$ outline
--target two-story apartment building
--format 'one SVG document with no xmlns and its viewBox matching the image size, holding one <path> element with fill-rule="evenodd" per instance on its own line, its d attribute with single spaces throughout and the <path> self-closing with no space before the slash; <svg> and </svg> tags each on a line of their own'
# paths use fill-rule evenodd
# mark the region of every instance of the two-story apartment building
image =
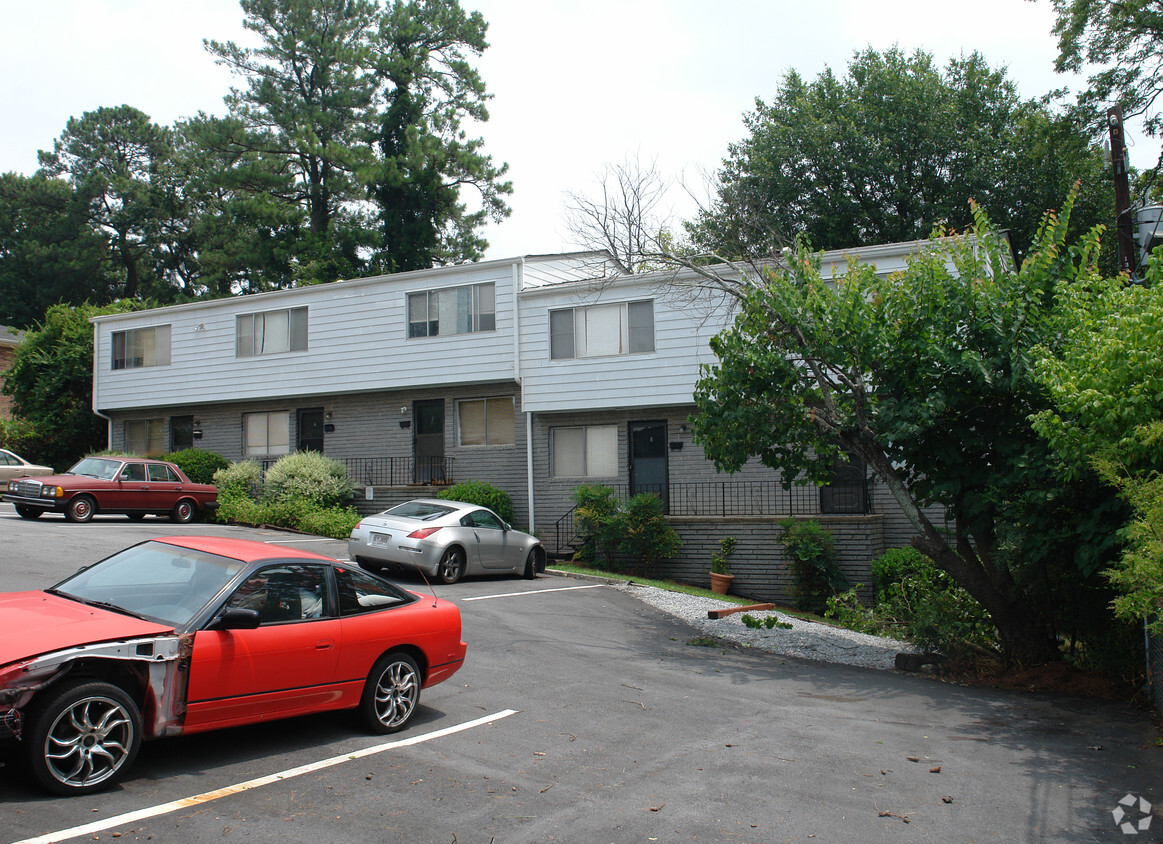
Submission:
<svg viewBox="0 0 1163 844">
<path fill-rule="evenodd" d="M 649 490 L 661 493 L 677 523 L 689 518 L 686 559 L 701 569 L 726 528 L 705 518 L 760 520 L 769 534 L 773 515 L 835 514 L 872 521 L 875 546 L 901 543 L 908 530 L 865 494 L 862 481 L 843 490 L 781 490 L 778 474 L 755 464 L 732 476 L 719 475 L 691 438 L 688 425 L 700 364 L 713 361 L 708 341 L 732 319 L 732 299 L 699 290 L 693 275 L 663 273 L 615 278 L 603 253 L 575 253 L 480 262 L 95 318 L 94 410 L 108 420 L 110 447 L 148 454 L 196 446 L 236 459 L 268 461 L 295 450 L 314 449 L 344 461 L 361 491 L 360 509 L 370 512 L 406 498 L 429 494 L 428 486 L 478 478 L 505 489 L 514 499 L 517 521 L 538 532 L 553 551 L 557 524 L 571 510 L 570 492 L 581 483 L 601 483 L 631 492 Z M 916 242 L 862 249 L 860 257 L 887 273 L 901 268 Z M 824 266 L 843 271 L 849 252 L 825 253 Z M 745 532 L 753 527 L 738 523 L 729 530 Z"/>
</svg>

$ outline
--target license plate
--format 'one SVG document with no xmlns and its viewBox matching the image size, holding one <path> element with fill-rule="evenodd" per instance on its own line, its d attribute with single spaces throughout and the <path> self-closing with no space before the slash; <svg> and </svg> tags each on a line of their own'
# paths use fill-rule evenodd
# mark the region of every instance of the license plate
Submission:
<svg viewBox="0 0 1163 844">
<path fill-rule="evenodd" d="M 391 535 L 389 534 L 375 533 L 371 533 L 370 538 L 370 544 L 377 546 L 387 547 L 390 545 Z"/>
</svg>

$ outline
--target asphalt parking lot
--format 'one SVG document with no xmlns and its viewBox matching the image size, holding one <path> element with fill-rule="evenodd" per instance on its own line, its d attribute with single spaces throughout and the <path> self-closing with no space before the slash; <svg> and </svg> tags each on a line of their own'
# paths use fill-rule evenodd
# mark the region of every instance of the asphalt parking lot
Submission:
<svg viewBox="0 0 1163 844">
<path fill-rule="evenodd" d="M 537 579 L 470 579 L 437 591 L 460 606 L 469 650 L 465 667 L 448 682 L 426 690 L 409 729 L 387 737 L 363 734 L 343 715 L 316 716 L 146 744 L 125 783 L 109 792 L 80 798 L 49 798 L 29 786 L 12 763 L 0 768 L 0 840 L 306 841 L 565 842 L 808 842 L 1163 841 L 1163 817 L 1156 808 L 1149 828 L 1132 836 L 1119 831 L 1111 813 L 1128 792 L 1163 805 L 1163 748 L 1150 713 L 1120 703 L 962 687 L 895 673 L 820 664 L 736 649 L 691 646 L 695 631 L 625 594 L 593 583 L 548 576 Z M 345 543 L 270 531 L 106 517 L 78 526 L 50 516 L 28 523 L 0 503 L 0 591 L 40 588 L 121 547 L 148 537 L 180 533 L 228 534 L 293 545 L 345 558 Z M 419 579 L 403 585 L 421 592 Z"/>
</svg>

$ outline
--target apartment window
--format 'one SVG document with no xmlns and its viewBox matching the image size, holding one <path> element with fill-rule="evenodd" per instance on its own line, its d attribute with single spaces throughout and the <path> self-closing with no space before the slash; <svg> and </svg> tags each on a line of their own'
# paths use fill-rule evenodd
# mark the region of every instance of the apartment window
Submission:
<svg viewBox="0 0 1163 844">
<path fill-rule="evenodd" d="M 550 311 L 550 355 L 552 359 L 564 359 L 654 352 L 654 317 L 652 299 L 634 302 L 608 304 Z"/>
<path fill-rule="evenodd" d="M 125 430 L 126 450 L 132 454 L 142 456 L 147 455 L 162 454 L 166 452 L 165 438 L 166 424 L 165 419 L 149 419 L 147 420 L 131 420 L 125 422 Z"/>
<path fill-rule="evenodd" d="M 146 328 L 112 332 L 112 370 L 118 370 L 152 366 L 166 366 L 170 365 L 171 347 L 171 325 L 163 325 Z"/>
<path fill-rule="evenodd" d="M 265 412 L 263 413 L 249 413 L 244 416 L 245 456 L 278 455 L 290 453 L 290 412 Z"/>
<path fill-rule="evenodd" d="M 308 307 L 299 307 L 239 315 L 236 320 L 236 357 L 247 357 L 296 351 L 306 351 L 308 347 Z"/>
<path fill-rule="evenodd" d="M 551 469 L 553 477 L 615 477 L 618 473 L 617 448 L 617 425 L 562 427 L 551 429 Z"/>
<path fill-rule="evenodd" d="M 461 446 L 500 445 L 513 445 L 515 441 L 514 414 L 514 401 L 512 397 L 500 397 L 459 401 L 458 406 L 458 424 Z"/>
<path fill-rule="evenodd" d="M 495 330 L 495 285 L 490 283 L 433 290 L 408 294 L 409 338 L 472 333 Z"/>
</svg>

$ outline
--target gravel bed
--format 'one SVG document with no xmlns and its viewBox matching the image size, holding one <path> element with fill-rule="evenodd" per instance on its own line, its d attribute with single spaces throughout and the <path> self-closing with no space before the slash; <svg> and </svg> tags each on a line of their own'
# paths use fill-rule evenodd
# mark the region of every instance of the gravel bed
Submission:
<svg viewBox="0 0 1163 844">
<path fill-rule="evenodd" d="M 743 613 L 734 613 L 721 619 L 708 619 L 708 610 L 721 609 L 729 605 L 715 599 L 678 593 L 632 583 L 613 583 L 612 586 L 684 621 L 709 635 L 769 652 L 806 659 L 880 669 L 893 669 L 896 653 L 916 651 L 911 645 L 893 639 L 866 634 L 815 622 L 806 621 L 773 611 L 748 611 L 749 615 L 760 620 L 774 615 L 780 622 L 792 624 L 792 628 L 750 629 L 742 623 Z"/>
</svg>

